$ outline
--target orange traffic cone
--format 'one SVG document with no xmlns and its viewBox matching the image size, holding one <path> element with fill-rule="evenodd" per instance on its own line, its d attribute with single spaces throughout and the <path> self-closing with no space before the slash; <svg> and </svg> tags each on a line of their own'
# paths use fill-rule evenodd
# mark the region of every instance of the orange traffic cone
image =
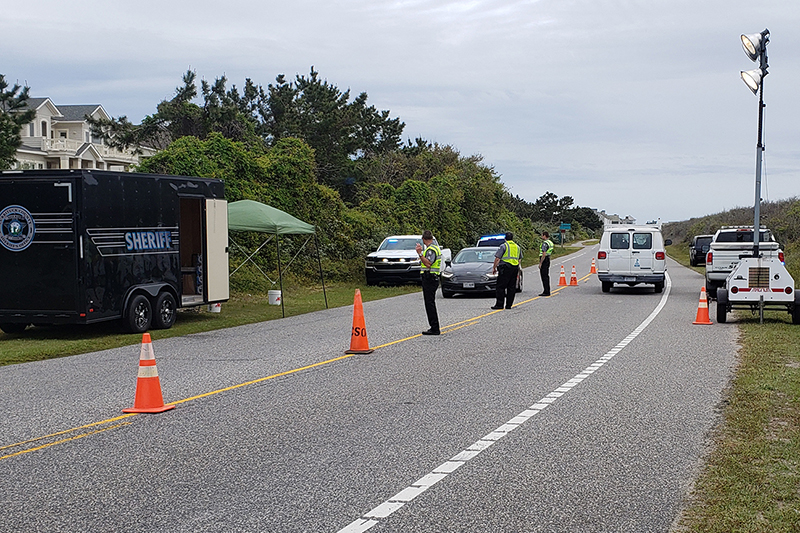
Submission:
<svg viewBox="0 0 800 533">
<path fill-rule="evenodd" d="M 362 300 L 360 290 L 356 288 L 354 300 L 353 324 L 352 328 L 350 349 L 344 352 L 348 354 L 369 354 L 375 350 L 369 348 L 364 316 Z"/>
<path fill-rule="evenodd" d="M 124 413 L 158 413 L 172 409 L 176 406 L 174 405 L 164 405 L 154 354 L 149 333 L 144 333 L 141 347 L 134 407 L 123 409 Z"/>
<path fill-rule="evenodd" d="M 590 274 L 595 274 L 597 273 L 595 259 L 593 256 L 592 260 L 590 272 Z"/>
<path fill-rule="evenodd" d="M 710 320 L 708 308 L 708 304 L 704 285 L 701 290 L 696 319 L 693 324 L 705 325 L 709 325 L 713 324 Z"/>
<path fill-rule="evenodd" d="M 559 281 L 558 285 L 561 286 L 566 286 L 567 284 L 565 274 L 564 266 L 562 264 L 561 268 Z"/>
<path fill-rule="evenodd" d="M 579 284 L 578 283 L 575 264 L 572 267 L 570 282 L 569 285 L 572 286 L 576 286 Z"/>
</svg>

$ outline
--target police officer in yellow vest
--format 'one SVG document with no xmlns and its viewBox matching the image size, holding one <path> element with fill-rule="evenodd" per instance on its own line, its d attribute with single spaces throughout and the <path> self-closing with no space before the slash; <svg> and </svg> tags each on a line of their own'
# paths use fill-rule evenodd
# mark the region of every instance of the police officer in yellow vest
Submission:
<svg viewBox="0 0 800 533">
<path fill-rule="evenodd" d="M 554 250 L 554 245 L 549 236 L 549 232 L 545 231 L 541 233 L 542 243 L 540 253 L 540 262 L 539 266 L 540 270 L 540 274 L 543 286 L 543 292 L 538 296 L 550 296 L 550 277 L 549 272 L 551 257 Z"/>
<path fill-rule="evenodd" d="M 422 235 L 422 240 L 424 247 L 419 244 L 416 245 L 416 250 L 421 262 L 421 279 L 425 308 L 430 328 L 422 333 L 424 335 L 440 335 L 440 326 L 435 302 L 436 292 L 439 286 L 439 279 L 441 268 L 441 259 L 442 255 L 441 250 L 438 245 L 433 243 L 433 236 L 431 230 L 425 230 Z"/>
<path fill-rule="evenodd" d="M 520 246 L 513 242 L 513 233 L 507 232 L 505 235 L 505 242 L 498 249 L 495 256 L 492 274 L 498 273 L 496 288 L 496 304 L 490 309 L 503 309 L 505 304 L 505 309 L 511 309 L 514 300 L 521 256 L 521 251 Z"/>
</svg>

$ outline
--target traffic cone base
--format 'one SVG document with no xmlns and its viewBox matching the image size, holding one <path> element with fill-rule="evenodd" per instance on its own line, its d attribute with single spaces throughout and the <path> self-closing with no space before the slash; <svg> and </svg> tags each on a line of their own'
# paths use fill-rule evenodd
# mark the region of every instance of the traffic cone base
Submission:
<svg viewBox="0 0 800 533">
<path fill-rule="evenodd" d="M 354 300 L 353 323 L 351 334 L 351 340 L 350 349 L 345 352 L 347 354 L 369 354 L 375 350 L 369 348 L 369 345 L 363 310 L 363 305 L 360 290 L 356 288 Z"/>
<path fill-rule="evenodd" d="M 567 285 L 565 273 L 564 268 L 562 264 L 560 272 L 560 276 L 558 284 L 560 286 L 565 286 Z"/>
<path fill-rule="evenodd" d="M 576 286 L 579 284 L 578 283 L 575 264 L 572 267 L 570 282 L 569 285 L 572 286 Z"/>
<path fill-rule="evenodd" d="M 697 312 L 696 319 L 692 324 L 701 325 L 711 325 L 713 324 L 710 320 L 708 308 L 708 304 L 704 285 L 701 289 L 701 292 Z"/>
<path fill-rule="evenodd" d="M 164 403 L 153 350 L 149 333 L 144 333 L 142 339 L 135 397 L 133 408 L 128 408 L 121 410 L 125 413 L 158 413 L 173 409 L 175 405 L 164 405 Z"/>
</svg>

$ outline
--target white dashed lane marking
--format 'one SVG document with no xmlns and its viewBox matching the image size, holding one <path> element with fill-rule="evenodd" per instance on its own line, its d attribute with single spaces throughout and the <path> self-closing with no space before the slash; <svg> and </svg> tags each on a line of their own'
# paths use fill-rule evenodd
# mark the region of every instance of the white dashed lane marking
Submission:
<svg viewBox="0 0 800 533">
<path fill-rule="evenodd" d="M 368 530 L 409 503 L 462 466 L 534 416 L 550 406 L 558 399 L 589 377 L 614 357 L 643 332 L 662 310 L 670 293 L 671 281 L 667 274 L 665 290 L 659 303 L 653 311 L 638 327 L 607 353 L 563 384 L 532 405 L 434 469 L 430 472 L 337 532 L 338 533 L 360 533 Z"/>
</svg>

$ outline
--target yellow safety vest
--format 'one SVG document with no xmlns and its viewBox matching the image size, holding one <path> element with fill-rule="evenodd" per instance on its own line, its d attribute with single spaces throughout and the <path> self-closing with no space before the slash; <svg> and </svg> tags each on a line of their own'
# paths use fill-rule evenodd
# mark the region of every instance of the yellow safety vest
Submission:
<svg viewBox="0 0 800 533">
<path fill-rule="evenodd" d="M 519 254 L 520 249 L 518 245 L 512 241 L 506 241 L 506 247 L 501 260 L 513 266 L 519 266 L 520 252 Z"/>
<path fill-rule="evenodd" d="M 436 258 L 430 267 L 426 267 L 423 262 L 421 265 L 421 272 L 426 273 L 431 273 L 436 275 L 440 275 L 441 259 L 441 249 L 435 244 L 430 244 L 423 252 L 423 256 L 427 255 L 427 250 L 432 249 L 436 252 Z"/>
</svg>

